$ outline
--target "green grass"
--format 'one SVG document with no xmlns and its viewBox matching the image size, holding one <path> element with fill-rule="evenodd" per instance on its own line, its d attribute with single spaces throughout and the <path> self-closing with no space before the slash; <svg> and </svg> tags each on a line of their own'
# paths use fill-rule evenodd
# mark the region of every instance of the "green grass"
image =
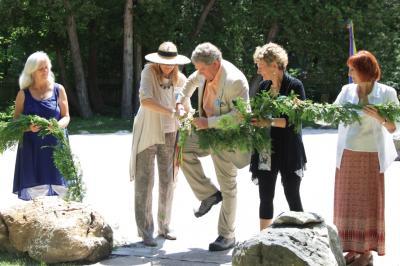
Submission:
<svg viewBox="0 0 400 266">
<path fill-rule="evenodd" d="M 0 266 L 45 266 L 49 265 L 50 266 L 73 266 L 82 265 L 84 264 L 68 263 L 60 263 L 48 264 L 44 262 L 40 262 L 36 261 L 31 258 L 26 254 L 23 255 L 11 253 L 8 253 L 4 251 L 0 251 Z"/>
<path fill-rule="evenodd" d="M 45 263 L 41 263 L 36 261 L 32 259 L 29 256 L 25 255 L 19 255 L 0 251 L 0 266 L 19 265 L 46 265 Z"/>
<path fill-rule="evenodd" d="M 96 115 L 89 119 L 85 119 L 78 117 L 72 117 L 69 125 L 68 130 L 70 134 L 93 133 L 113 133 L 122 130 L 132 131 L 133 119 L 123 119 L 118 117 L 104 116 L 100 116 Z"/>
</svg>

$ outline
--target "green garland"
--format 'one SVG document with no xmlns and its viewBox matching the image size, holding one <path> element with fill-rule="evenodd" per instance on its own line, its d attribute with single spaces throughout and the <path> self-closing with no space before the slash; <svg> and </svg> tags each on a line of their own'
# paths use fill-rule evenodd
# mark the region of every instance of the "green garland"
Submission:
<svg viewBox="0 0 400 266">
<path fill-rule="evenodd" d="M 297 99 L 296 95 L 292 94 L 288 96 L 273 97 L 267 92 L 263 92 L 251 102 L 251 107 L 253 111 L 253 116 L 261 118 L 271 117 L 275 117 L 283 115 L 287 115 L 289 124 L 294 126 L 295 130 L 298 131 L 301 129 L 302 121 L 307 121 L 317 123 L 323 123 L 335 126 L 342 122 L 345 125 L 349 125 L 356 122 L 361 123 L 360 115 L 363 105 L 346 103 L 345 105 L 322 103 L 314 103 L 310 100 L 302 101 Z M 400 106 L 394 103 L 389 103 L 387 104 L 382 104 L 372 105 L 377 109 L 379 114 L 384 117 L 389 121 L 393 122 L 400 121 Z M 244 102 L 244 99 L 238 99 L 237 102 Z"/>
<path fill-rule="evenodd" d="M 218 128 L 207 129 L 203 130 L 197 130 L 196 133 L 199 137 L 199 144 L 200 148 L 207 149 L 211 148 L 215 151 L 227 150 L 232 151 L 236 150 L 249 151 L 255 150 L 260 151 L 271 147 L 271 143 L 270 136 L 266 129 L 255 127 L 250 122 L 252 118 L 264 119 L 274 117 L 279 117 L 283 115 L 287 117 L 289 125 L 294 127 L 295 131 L 300 132 L 302 125 L 302 121 L 307 121 L 321 124 L 328 124 L 336 127 L 340 123 L 347 125 L 357 122 L 361 124 L 360 115 L 363 106 L 356 104 L 348 104 L 342 105 L 323 103 L 314 103 L 309 100 L 301 101 L 294 95 L 274 97 L 269 92 L 261 92 L 258 96 L 251 99 L 250 102 L 252 112 L 248 112 L 247 103 L 242 98 L 238 98 L 234 103 L 238 116 L 225 115 L 219 120 Z M 392 122 L 400 122 L 400 106 L 393 103 L 374 105 L 380 115 Z M 180 128 L 180 137 L 178 143 L 182 148 L 188 136 L 192 132 L 191 125 L 192 117 L 187 117 L 180 121 L 186 125 Z M 182 149 L 180 149 L 180 154 L 182 153 Z"/>
<path fill-rule="evenodd" d="M 268 129 L 256 127 L 251 124 L 252 114 L 248 112 L 248 104 L 243 101 L 236 101 L 235 106 L 237 110 L 237 115 L 233 116 L 229 114 L 223 116 L 219 122 L 218 128 L 212 128 L 199 130 L 195 130 L 195 134 L 198 135 L 199 143 L 199 147 L 202 149 L 211 149 L 216 152 L 225 150 L 228 151 L 246 151 L 270 149 L 271 147 L 271 142 L 269 136 Z M 188 135 L 192 134 L 192 125 L 193 115 L 189 114 L 188 116 L 180 119 L 180 124 L 178 144 L 179 150 L 178 157 L 182 163 L 182 149 Z"/>
<path fill-rule="evenodd" d="M 52 135 L 57 139 L 58 143 L 57 145 L 53 147 L 53 160 L 56 167 L 68 182 L 68 191 L 65 197 L 68 200 L 82 201 L 85 191 L 82 180 L 82 174 L 79 165 L 75 163 L 73 158 L 68 140 L 65 136 L 64 131 L 58 125 L 57 121 L 53 119 L 48 120 L 35 115 L 21 115 L 18 119 L 5 122 L 6 121 L 0 121 L 0 154 L 4 153 L 7 149 L 14 147 L 18 142 L 22 141 L 24 132 L 28 129 L 31 124 L 35 124 L 41 128 L 37 136 L 43 137 L 47 135 Z"/>
<path fill-rule="evenodd" d="M 242 100 L 234 103 L 237 111 L 236 115 L 227 114 L 222 116 L 218 124 L 218 128 L 213 128 L 201 130 L 197 130 L 196 133 L 199 137 L 199 147 L 205 149 L 212 149 L 217 152 L 222 150 L 235 151 L 248 151 L 257 150 L 259 151 L 271 148 L 271 142 L 269 136 L 268 129 L 256 127 L 251 124 L 251 120 L 254 115 L 248 111 L 248 103 Z"/>
</svg>

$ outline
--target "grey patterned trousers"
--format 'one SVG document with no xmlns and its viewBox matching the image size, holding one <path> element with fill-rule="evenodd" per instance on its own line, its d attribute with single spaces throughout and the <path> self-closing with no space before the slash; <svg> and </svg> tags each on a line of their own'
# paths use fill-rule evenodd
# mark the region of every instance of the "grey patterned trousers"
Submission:
<svg viewBox="0 0 400 266">
<path fill-rule="evenodd" d="M 157 158 L 159 181 L 158 216 L 158 234 L 165 234 L 169 232 L 169 227 L 171 216 L 171 210 L 175 185 L 175 181 L 173 177 L 173 156 L 176 133 L 165 133 L 165 144 L 156 144 L 137 154 L 135 184 L 135 215 L 139 236 L 144 239 L 153 237 L 154 228 L 152 210 L 152 192 L 154 184 L 154 178 L 155 156 Z"/>
</svg>

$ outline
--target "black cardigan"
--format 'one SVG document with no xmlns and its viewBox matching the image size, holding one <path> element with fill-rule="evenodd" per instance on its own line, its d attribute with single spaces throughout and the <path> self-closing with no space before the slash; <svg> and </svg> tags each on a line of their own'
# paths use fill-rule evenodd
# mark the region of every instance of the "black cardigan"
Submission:
<svg viewBox="0 0 400 266">
<path fill-rule="evenodd" d="M 293 172 L 300 169 L 303 169 L 307 161 L 303 143 L 301 129 L 300 132 L 296 132 L 293 125 L 288 126 L 288 121 L 287 116 L 283 115 L 279 118 L 286 118 L 286 128 L 271 127 L 271 136 L 272 152 L 271 156 L 272 160 L 271 165 L 272 169 L 277 167 L 281 171 Z M 293 91 L 301 100 L 305 100 L 305 94 L 304 87 L 301 81 L 285 73 L 281 85 L 279 92 L 279 96 L 288 96 Z M 254 152 L 251 159 L 250 170 L 256 177 L 262 176 L 265 171 L 263 170 L 258 170 L 258 166 L 259 156 L 257 152 Z M 270 89 L 271 81 L 264 81 L 260 83 L 259 92 Z"/>
</svg>

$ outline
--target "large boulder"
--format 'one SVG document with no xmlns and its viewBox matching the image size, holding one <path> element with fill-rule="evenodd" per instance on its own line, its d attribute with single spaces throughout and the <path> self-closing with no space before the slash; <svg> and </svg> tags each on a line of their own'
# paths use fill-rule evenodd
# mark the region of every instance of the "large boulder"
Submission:
<svg viewBox="0 0 400 266">
<path fill-rule="evenodd" d="M 92 210 L 87 206 L 81 203 L 75 202 L 67 202 L 57 197 L 41 197 L 32 201 L 24 202 L 0 213 L 0 250 L 3 249 L 10 251 L 15 250 L 18 252 L 27 252 L 31 258 L 48 263 L 66 262 L 75 261 L 84 261 L 95 262 L 108 257 L 112 250 L 113 244 L 113 233 L 111 228 L 98 213 Z"/>
<path fill-rule="evenodd" d="M 233 257 L 232 264 L 238 266 L 252 265 L 253 266 L 261 265 L 266 266 L 288 265 L 297 266 L 309 265 L 334 266 L 338 265 L 342 266 L 346 265 L 342 252 L 340 241 L 335 227 L 326 224 L 323 218 L 316 214 L 303 212 L 286 212 L 277 217 L 271 226 L 250 239 L 238 244 L 235 248 L 232 255 Z"/>
<path fill-rule="evenodd" d="M 4 222 L 1 216 L 1 212 L 0 215 L 0 251 L 6 251 L 10 253 L 18 253 L 18 252 L 11 244 L 8 238 L 8 231 L 7 227 Z"/>
</svg>

